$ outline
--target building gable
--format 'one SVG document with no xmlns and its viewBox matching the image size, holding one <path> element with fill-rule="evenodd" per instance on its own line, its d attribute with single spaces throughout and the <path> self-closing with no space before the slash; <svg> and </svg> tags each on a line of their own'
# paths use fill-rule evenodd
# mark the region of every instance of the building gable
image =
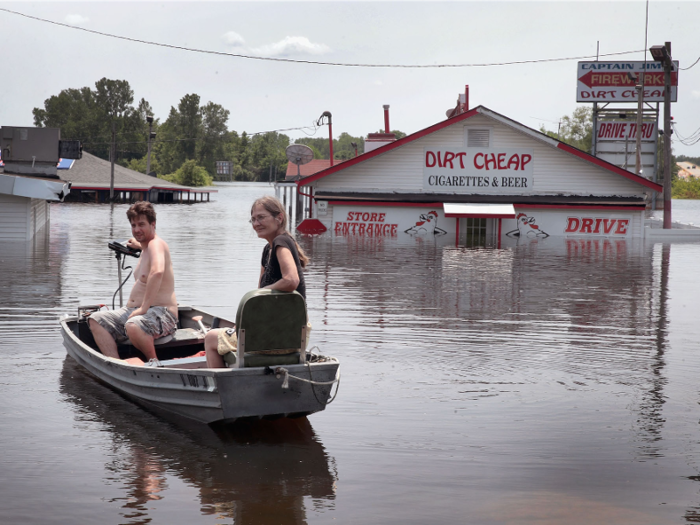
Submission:
<svg viewBox="0 0 700 525">
<path fill-rule="evenodd" d="M 659 185 L 578 150 L 482 107 L 477 107 L 458 116 L 439 123 L 393 143 L 318 173 L 299 182 L 303 185 L 313 184 L 317 192 L 339 192 L 412 194 L 499 195 L 541 196 L 554 195 L 641 197 L 650 190 L 661 191 Z M 443 179 L 429 179 L 430 174 Z"/>
</svg>

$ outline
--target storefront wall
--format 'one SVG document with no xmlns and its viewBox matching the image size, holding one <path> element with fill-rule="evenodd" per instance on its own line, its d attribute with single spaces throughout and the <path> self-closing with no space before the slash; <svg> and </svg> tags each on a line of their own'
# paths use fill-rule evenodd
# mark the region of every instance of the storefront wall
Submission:
<svg viewBox="0 0 700 525">
<path fill-rule="evenodd" d="M 547 137 L 538 138 L 485 115 L 478 115 L 311 182 L 314 193 L 328 196 L 324 208 L 315 207 L 314 217 L 321 221 L 332 234 L 386 236 L 435 234 L 456 237 L 460 226 L 456 217 L 445 217 L 442 203 L 488 202 L 490 196 L 497 197 L 500 204 L 512 198 L 516 219 L 503 219 L 498 228 L 498 219 L 489 219 L 489 228 L 501 236 L 545 238 L 551 236 L 628 238 L 643 236 L 643 208 L 634 208 L 594 206 L 582 208 L 574 203 L 583 197 L 604 198 L 609 201 L 632 197 L 642 199 L 649 190 L 639 183 L 552 146 Z M 552 205 L 522 204 L 525 199 L 554 197 L 572 198 L 572 205 Z M 370 194 L 384 195 L 392 198 L 372 203 L 358 199 L 351 203 L 335 199 Z M 435 199 L 427 204 L 411 202 L 417 195 L 426 200 Z M 401 194 L 406 194 L 406 200 L 401 201 Z"/>
</svg>

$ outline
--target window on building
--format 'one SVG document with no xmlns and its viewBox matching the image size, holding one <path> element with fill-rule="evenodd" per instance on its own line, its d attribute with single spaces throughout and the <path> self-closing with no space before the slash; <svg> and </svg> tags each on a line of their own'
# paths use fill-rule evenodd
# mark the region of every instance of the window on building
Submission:
<svg viewBox="0 0 700 525">
<path fill-rule="evenodd" d="M 464 245 L 468 247 L 486 246 L 487 240 L 487 218 L 468 218 L 464 220 L 466 221 L 464 232 Z"/>
</svg>

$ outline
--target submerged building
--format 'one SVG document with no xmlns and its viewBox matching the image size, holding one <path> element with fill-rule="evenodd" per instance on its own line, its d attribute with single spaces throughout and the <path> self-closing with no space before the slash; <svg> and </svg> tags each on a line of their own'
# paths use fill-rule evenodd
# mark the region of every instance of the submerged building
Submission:
<svg viewBox="0 0 700 525">
<path fill-rule="evenodd" d="M 645 213 L 653 192 L 662 192 L 660 185 L 550 137 L 483 106 L 468 109 L 462 106 L 445 120 L 398 140 L 388 140 L 371 151 L 304 177 L 297 182 L 300 195 L 308 194 L 309 218 L 298 229 L 311 225 L 315 232 L 326 230 L 330 235 L 391 236 L 451 236 L 458 245 L 498 245 L 506 238 L 565 236 L 584 238 L 601 237 L 620 239 L 644 237 Z"/>
</svg>

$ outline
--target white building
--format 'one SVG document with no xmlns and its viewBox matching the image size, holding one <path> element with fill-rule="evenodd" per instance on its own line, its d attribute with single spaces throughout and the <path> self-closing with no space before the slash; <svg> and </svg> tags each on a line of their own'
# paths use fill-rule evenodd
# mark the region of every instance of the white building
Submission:
<svg viewBox="0 0 700 525">
<path fill-rule="evenodd" d="M 644 213 L 653 191 L 662 192 L 660 185 L 565 144 L 479 105 L 427 128 L 304 178 L 298 182 L 300 191 L 314 195 L 311 216 L 322 223 L 330 235 L 397 236 L 452 236 L 459 245 L 498 245 L 507 237 L 545 238 L 551 236 L 622 239 L 644 237 Z"/>
</svg>

